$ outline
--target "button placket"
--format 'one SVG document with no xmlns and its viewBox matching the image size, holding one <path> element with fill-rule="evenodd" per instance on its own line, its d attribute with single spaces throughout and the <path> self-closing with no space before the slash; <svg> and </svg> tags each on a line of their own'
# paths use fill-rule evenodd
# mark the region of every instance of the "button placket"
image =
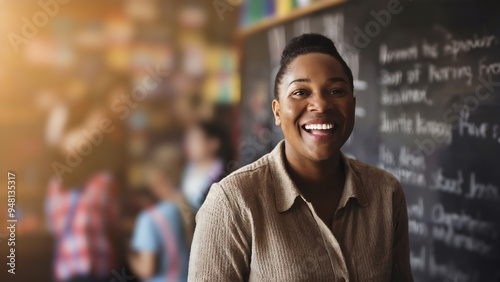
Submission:
<svg viewBox="0 0 500 282">
<path fill-rule="evenodd" d="M 330 243 L 330 245 L 334 250 L 330 250 L 329 245 L 325 246 L 328 254 L 329 254 L 332 270 L 335 276 L 335 277 L 345 279 L 342 277 L 348 277 L 348 273 L 347 266 L 340 244 L 336 237 L 332 231 L 321 219 L 316 213 L 313 206 L 310 202 L 303 200 L 307 205 L 310 212 L 324 240 Z M 333 222 L 335 222 L 335 215 Z M 335 256 L 335 258 L 332 257 Z"/>
<path fill-rule="evenodd" d="M 332 232 L 335 236 L 337 239 L 341 241 L 343 239 L 341 235 L 341 229 L 343 224 L 344 218 L 345 208 L 342 208 L 336 211 L 330 227 Z"/>
</svg>

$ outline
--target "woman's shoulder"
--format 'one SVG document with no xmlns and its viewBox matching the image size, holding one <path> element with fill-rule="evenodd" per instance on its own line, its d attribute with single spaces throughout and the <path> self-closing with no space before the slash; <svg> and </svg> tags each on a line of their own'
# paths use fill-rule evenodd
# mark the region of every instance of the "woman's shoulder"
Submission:
<svg viewBox="0 0 500 282">
<path fill-rule="evenodd" d="M 398 179 L 392 174 L 382 169 L 355 159 L 345 157 L 345 161 L 355 174 L 361 181 L 365 185 L 375 185 L 384 187 L 388 187 L 392 189 L 398 189 L 400 186 Z"/>
<path fill-rule="evenodd" d="M 254 203 L 261 202 L 257 199 L 268 198 L 272 191 L 273 178 L 270 167 L 270 160 L 267 154 L 256 161 L 242 167 L 228 175 L 212 185 L 208 193 L 214 196 L 226 198 L 229 201 L 245 205 L 249 203 Z"/>
<path fill-rule="evenodd" d="M 363 193 L 369 202 L 379 203 L 371 206 L 375 208 L 383 208 L 388 205 L 395 203 L 404 203 L 405 196 L 401 185 L 396 177 L 390 173 L 382 169 L 362 162 L 357 160 L 345 158 L 349 164 L 355 176 L 359 181 Z"/>
<path fill-rule="evenodd" d="M 267 176 L 269 176 L 269 167 L 270 163 L 269 154 L 266 154 L 254 162 L 244 166 L 236 170 L 225 177 L 222 178 L 218 183 L 219 185 L 224 186 L 238 187 L 252 185 L 257 182 L 261 182 L 266 179 Z"/>
</svg>

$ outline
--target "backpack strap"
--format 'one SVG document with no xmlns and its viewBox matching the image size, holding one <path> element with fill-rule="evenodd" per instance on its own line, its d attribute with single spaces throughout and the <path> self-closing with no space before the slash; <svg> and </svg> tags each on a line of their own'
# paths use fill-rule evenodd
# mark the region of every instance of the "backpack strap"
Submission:
<svg viewBox="0 0 500 282">
<path fill-rule="evenodd" d="M 160 211 L 157 207 L 153 207 L 151 210 L 152 217 L 159 229 L 161 234 L 163 243 L 164 251 L 167 256 L 169 264 L 168 265 L 166 277 L 166 281 L 175 281 L 179 280 L 180 272 L 179 251 L 178 250 L 177 241 L 174 233 L 171 228 L 170 224 L 168 220 Z"/>
</svg>

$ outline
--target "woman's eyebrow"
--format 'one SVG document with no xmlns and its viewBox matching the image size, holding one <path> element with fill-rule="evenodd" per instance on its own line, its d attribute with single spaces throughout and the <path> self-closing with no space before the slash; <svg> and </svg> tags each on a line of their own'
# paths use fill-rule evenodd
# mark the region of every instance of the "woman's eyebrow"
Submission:
<svg viewBox="0 0 500 282">
<path fill-rule="evenodd" d="M 347 81 L 344 79 L 340 77 L 330 77 L 332 78 L 328 78 L 328 81 L 333 83 L 338 82 L 343 82 L 347 84 Z M 290 85 L 295 82 L 311 82 L 311 80 L 306 78 L 298 78 L 300 79 L 296 79 L 290 82 L 289 85 Z"/>
<path fill-rule="evenodd" d="M 304 78 L 298 78 L 300 79 L 296 79 L 290 82 L 289 85 L 290 85 L 295 82 L 310 82 L 310 79 Z"/>
<path fill-rule="evenodd" d="M 334 83 L 335 82 L 343 82 L 347 84 L 347 81 L 344 79 L 340 77 L 332 77 L 327 80 Z"/>
</svg>

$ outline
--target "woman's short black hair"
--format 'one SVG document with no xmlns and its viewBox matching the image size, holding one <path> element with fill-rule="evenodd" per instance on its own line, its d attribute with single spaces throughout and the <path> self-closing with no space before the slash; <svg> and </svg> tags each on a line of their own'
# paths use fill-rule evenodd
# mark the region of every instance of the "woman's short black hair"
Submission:
<svg viewBox="0 0 500 282">
<path fill-rule="evenodd" d="M 286 72 L 288 66 L 297 56 L 312 53 L 321 53 L 330 55 L 339 61 L 348 78 L 351 90 L 354 88 L 352 71 L 338 52 L 332 40 L 322 35 L 313 33 L 308 33 L 293 38 L 285 47 L 281 57 L 280 68 L 275 78 L 274 93 L 275 99 L 279 99 L 279 87 L 283 76 Z"/>
</svg>

